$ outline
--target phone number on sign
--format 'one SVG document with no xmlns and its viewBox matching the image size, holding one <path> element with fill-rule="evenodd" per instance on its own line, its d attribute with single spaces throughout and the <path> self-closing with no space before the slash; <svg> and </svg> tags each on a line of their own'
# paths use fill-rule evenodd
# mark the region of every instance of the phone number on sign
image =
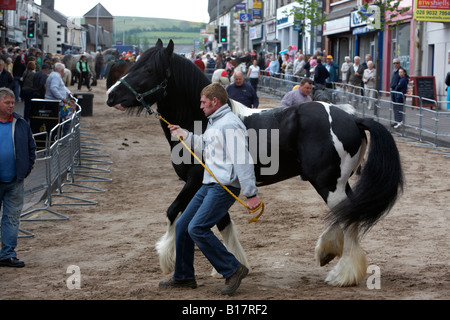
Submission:
<svg viewBox="0 0 450 320">
<path fill-rule="evenodd" d="M 417 11 L 416 9 L 416 14 L 419 15 L 437 16 L 450 16 L 450 10 L 424 10 L 418 9 Z"/>
</svg>

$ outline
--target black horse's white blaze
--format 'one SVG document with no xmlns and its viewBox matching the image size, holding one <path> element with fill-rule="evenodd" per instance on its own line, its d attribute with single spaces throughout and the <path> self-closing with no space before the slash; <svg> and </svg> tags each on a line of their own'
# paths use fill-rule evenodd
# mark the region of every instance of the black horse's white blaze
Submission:
<svg viewBox="0 0 450 320">
<path fill-rule="evenodd" d="M 257 136 L 258 142 L 266 143 L 265 150 L 271 150 L 276 145 L 279 156 L 278 170 L 270 174 L 263 174 L 266 165 L 258 155 L 255 160 L 255 175 L 259 186 L 281 182 L 292 177 L 301 176 L 302 180 L 309 181 L 331 210 L 326 218 L 331 224 L 318 239 L 315 250 L 316 260 L 322 267 L 336 257 L 340 258 L 325 280 L 335 286 L 358 285 L 366 275 L 366 256 L 359 244 L 360 238 L 378 222 L 392 208 L 403 187 L 403 175 L 398 150 L 390 133 L 380 124 L 370 119 L 360 118 L 327 103 L 309 102 L 297 106 L 260 110 L 248 109 L 230 100 L 230 105 L 249 131 L 260 132 L 277 132 L 277 135 Z M 200 108 L 200 92 L 210 82 L 195 64 L 173 52 L 174 45 L 171 40 L 166 49 L 159 40 L 154 48 L 147 50 L 129 71 L 126 77 L 127 86 L 120 82 L 108 91 L 108 105 L 126 108 L 137 106 L 143 108 L 135 93 L 140 95 L 147 92 L 155 92 L 145 96 L 145 105 L 157 104 L 157 111 L 171 123 L 176 124 L 192 132 L 196 122 L 201 121 L 203 132 L 207 125 L 207 120 Z M 171 163 L 178 176 L 185 181 L 185 185 L 167 211 L 168 229 L 157 245 L 162 270 L 168 272 L 173 269 L 175 253 L 173 229 L 177 217 L 182 213 L 201 185 L 204 169 L 193 161 L 189 163 Z M 248 264 L 247 259 L 237 236 L 237 231 L 228 213 L 217 226 L 223 234 L 225 242 L 240 261 Z M 178 142 L 172 140 L 166 123 L 160 123 L 172 151 L 178 149 Z M 364 157 L 365 161 L 361 174 L 352 187 L 349 183 L 349 179 Z M 162 90 L 154 90 L 162 83 L 168 84 Z M 370 133 L 370 143 L 367 144 L 366 130 Z M 267 210 L 269 215 L 271 205 L 267 204 Z M 366 146 L 370 149 L 366 155 Z"/>
</svg>

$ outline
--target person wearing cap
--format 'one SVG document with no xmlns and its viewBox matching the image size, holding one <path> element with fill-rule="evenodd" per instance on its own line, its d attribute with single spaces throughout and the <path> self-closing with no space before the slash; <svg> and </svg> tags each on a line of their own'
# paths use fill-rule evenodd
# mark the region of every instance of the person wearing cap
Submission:
<svg viewBox="0 0 450 320">
<path fill-rule="evenodd" d="M 326 87 L 328 88 L 332 88 L 332 83 L 334 82 L 338 82 L 338 75 L 339 65 L 334 62 L 333 57 L 332 55 L 328 55 L 326 58 L 326 62 L 324 64 L 325 67 L 329 73 L 329 77 L 326 80 Z"/>
</svg>

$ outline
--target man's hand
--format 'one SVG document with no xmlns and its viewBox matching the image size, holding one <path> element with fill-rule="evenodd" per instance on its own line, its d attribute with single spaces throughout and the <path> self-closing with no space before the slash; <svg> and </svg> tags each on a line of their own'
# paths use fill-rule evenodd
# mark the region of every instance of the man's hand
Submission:
<svg viewBox="0 0 450 320">
<path fill-rule="evenodd" d="M 179 137 L 183 140 L 184 140 L 188 137 L 189 133 L 187 130 L 181 128 L 180 126 L 176 125 L 169 125 L 168 127 L 170 131 L 171 135 L 178 138 Z"/>
<path fill-rule="evenodd" d="M 260 204 L 260 201 L 258 197 L 257 196 L 253 196 L 255 197 L 249 198 L 247 200 L 247 204 L 249 211 L 252 210 L 256 209 Z"/>
</svg>

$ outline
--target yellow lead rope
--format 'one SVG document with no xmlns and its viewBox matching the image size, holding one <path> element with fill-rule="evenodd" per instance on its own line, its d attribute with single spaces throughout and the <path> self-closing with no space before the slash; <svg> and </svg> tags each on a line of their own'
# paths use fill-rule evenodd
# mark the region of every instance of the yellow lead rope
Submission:
<svg viewBox="0 0 450 320">
<path fill-rule="evenodd" d="M 257 222 L 261 215 L 263 214 L 265 206 L 263 202 L 261 201 L 260 200 L 260 204 L 257 208 L 253 209 L 249 209 L 248 205 L 246 204 L 241 200 L 234 194 L 224 185 L 218 181 L 218 180 L 214 175 L 198 157 L 187 145 L 183 140 L 181 137 L 177 136 L 177 137 L 183 145 L 192 155 L 208 172 L 220 185 L 221 186 L 228 192 L 240 203 L 250 211 L 250 213 L 253 213 L 261 209 L 261 211 L 257 216 L 250 219 L 248 223 L 250 223 Z M 158 119 L 162 120 L 163 121 L 169 125 L 171 125 L 169 122 L 160 115 L 158 115 Z"/>
</svg>

